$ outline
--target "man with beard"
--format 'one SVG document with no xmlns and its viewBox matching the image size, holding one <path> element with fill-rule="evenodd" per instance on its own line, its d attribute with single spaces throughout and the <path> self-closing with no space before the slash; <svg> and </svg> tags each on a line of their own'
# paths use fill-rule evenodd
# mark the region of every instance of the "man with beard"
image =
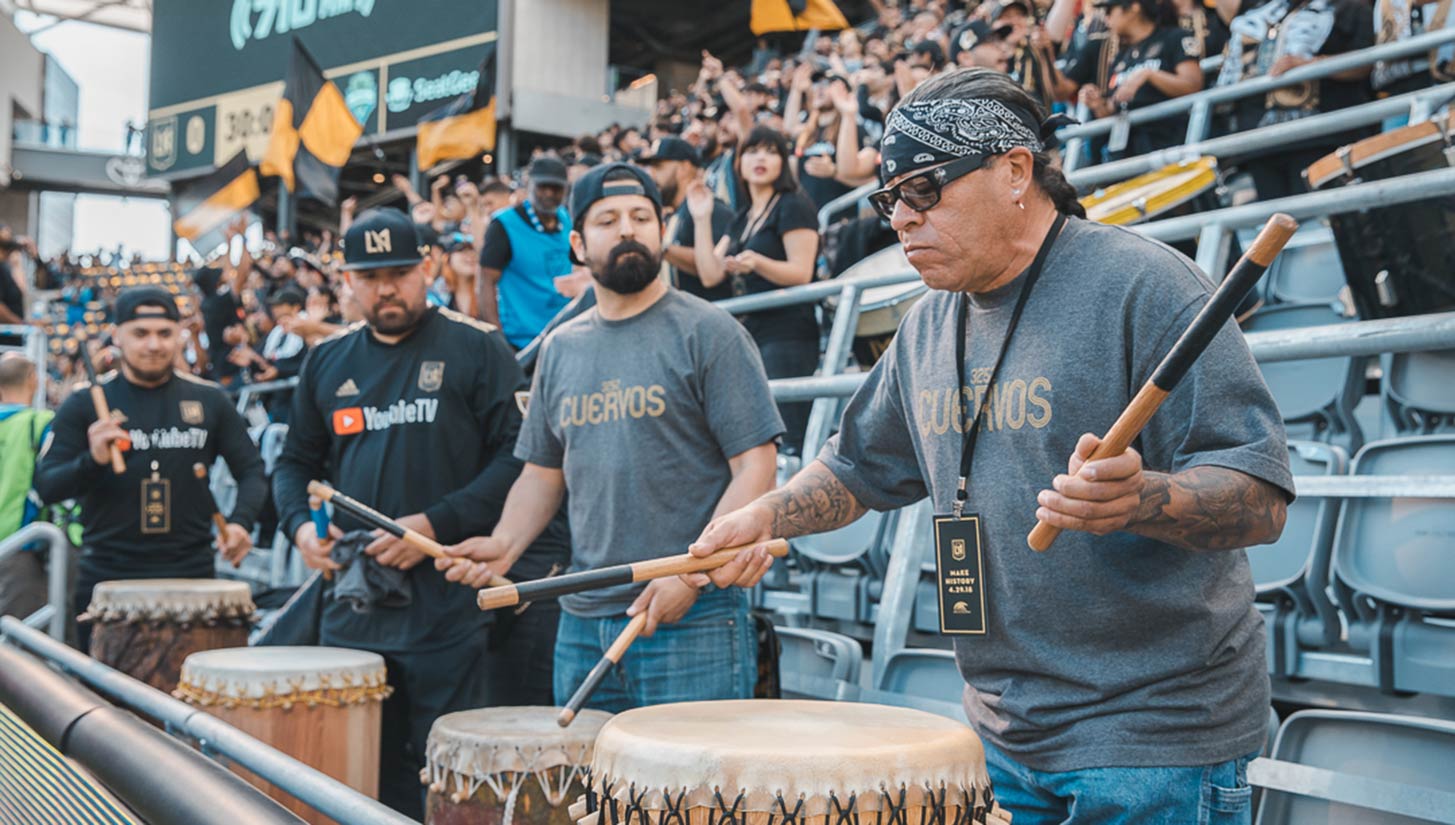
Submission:
<svg viewBox="0 0 1455 825">
<path fill-rule="evenodd" d="M 755 345 L 731 315 L 658 279 L 662 245 L 661 204 L 656 186 L 642 168 L 616 162 L 593 170 L 577 182 L 573 195 L 572 251 L 590 267 L 599 305 L 553 331 L 545 340 L 533 384 L 531 406 L 514 453 L 526 463 L 491 537 L 470 539 L 449 551 L 470 563 L 436 562 L 449 578 L 482 587 L 492 574 L 525 579 L 519 568 L 531 561 L 530 544 L 567 496 L 574 541 L 572 570 L 587 570 L 683 551 L 701 525 L 772 488 L 776 469 L 776 439 L 783 431 Z M 690 583 L 673 578 L 565 597 L 555 656 L 555 698 L 564 703 L 633 616 L 646 612 L 643 635 L 594 694 L 589 706 L 611 711 L 667 702 L 750 697 L 756 680 L 756 643 L 744 590 L 707 587 L 705 576 Z"/>
<path fill-rule="evenodd" d="M 698 152 L 682 138 L 664 137 L 654 142 L 637 162 L 648 169 L 660 192 L 664 207 L 671 212 L 664 235 L 667 244 L 663 257 L 669 271 L 670 284 L 708 301 L 714 301 L 732 297 L 732 284 L 726 280 L 715 287 L 705 287 L 697 274 L 694 258 L 695 223 L 686 202 L 688 188 L 701 179 Z M 728 234 L 734 215 L 726 203 L 713 197 L 710 237 L 714 245 Z"/>
<path fill-rule="evenodd" d="M 503 337 L 491 326 L 426 302 L 428 264 L 414 223 L 398 209 L 378 209 L 360 215 L 344 236 L 344 271 L 366 320 L 316 345 L 303 366 L 290 413 L 290 430 L 273 478 L 279 520 L 312 569 L 338 570 L 334 539 L 363 526 L 337 512 L 334 537 L 320 542 L 310 521 L 306 488 L 310 479 L 330 479 L 334 487 L 419 532 L 448 544 L 492 529 L 522 464 L 511 455 L 521 420 L 514 396 L 526 382 Z M 441 714 L 493 704 L 547 704 L 551 689 L 550 657 L 559 610 L 545 602 L 520 613 L 486 614 L 476 609 L 473 591 L 445 581 L 410 544 L 378 533 L 353 564 L 380 565 L 402 571 L 404 602 L 358 614 L 346 603 L 326 596 L 320 623 L 320 644 L 369 650 L 384 655 L 394 693 L 384 704 L 379 798 L 398 811 L 422 820 L 422 790 L 418 781 L 430 725 Z M 564 516 L 544 513 L 540 537 L 519 574 L 532 579 L 565 565 L 569 549 Z"/>
<path fill-rule="evenodd" d="M 564 163 L 553 157 L 540 157 L 528 166 L 529 197 L 517 206 L 497 212 L 485 232 L 481 248 L 477 289 L 480 318 L 500 328 L 511 345 L 519 350 L 529 344 L 569 300 L 556 289 L 555 278 L 572 273 L 568 238 L 572 225 L 563 205 L 568 174 Z"/>
<path fill-rule="evenodd" d="M 218 386 L 173 369 L 182 340 L 178 309 L 171 295 L 160 287 L 148 286 L 126 290 L 116 299 L 114 340 L 120 350 L 120 368 L 99 378 L 113 418 L 99 421 L 89 392 L 74 392 L 59 409 L 36 472 L 35 490 L 47 504 L 74 498 L 81 500 L 83 541 L 73 602 L 74 613 L 84 612 L 96 583 L 107 580 L 153 578 L 213 578 L 214 570 L 210 495 L 192 471 L 195 462 L 210 466 L 221 455 L 238 483 L 237 501 L 216 544 L 225 559 L 237 563 L 251 550 L 251 530 L 268 494 L 263 462 L 231 400 Z M 122 446 L 126 472 L 116 475 L 110 466 L 111 445 Z M 81 650 L 89 644 L 89 625 L 78 628 Z"/>
</svg>

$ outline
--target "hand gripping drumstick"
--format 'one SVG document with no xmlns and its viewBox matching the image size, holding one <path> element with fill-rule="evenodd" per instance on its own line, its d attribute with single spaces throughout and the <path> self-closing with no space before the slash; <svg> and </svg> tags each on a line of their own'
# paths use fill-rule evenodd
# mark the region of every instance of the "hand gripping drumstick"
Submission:
<svg viewBox="0 0 1455 825">
<path fill-rule="evenodd" d="M 448 555 L 441 544 L 426 536 L 409 528 L 354 499 L 318 481 L 309 481 L 307 492 L 325 502 L 330 503 L 362 521 L 410 544 L 432 558 L 439 559 L 448 558 L 458 562 L 463 560 Z M 491 587 L 511 587 L 510 580 L 497 576 L 492 576 Z"/>
<path fill-rule="evenodd" d="M 211 515 L 211 519 L 218 532 L 219 542 L 224 538 L 227 527 L 227 523 L 220 512 L 208 482 L 208 471 L 204 463 L 198 462 L 193 465 L 193 473 L 201 483 Z M 240 563 L 234 563 L 233 567 L 239 567 Z"/>
<path fill-rule="evenodd" d="M 89 383 L 89 390 L 98 420 L 110 420 L 112 416 L 102 388 L 99 383 L 95 367 L 88 349 L 86 339 L 81 339 L 81 346 L 78 356 L 84 367 Z M 115 474 L 119 475 L 124 474 L 126 467 L 120 447 L 114 441 L 109 445 L 110 463 Z"/>
<path fill-rule="evenodd" d="M 479 591 L 477 602 L 480 609 L 485 610 L 514 606 L 522 602 L 534 602 L 597 589 L 717 569 L 734 560 L 738 555 L 762 544 L 772 556 L 780 558 L 788 554 L 788 542 L 784 538 L 720 549 L 705 558 L 687 554 L 675 555 L 622 565 L 618 565 L 505 586 L 495 586 Z"/>
<path fill-rule="evenodd" d="M 1286 213 L 1272 215 L 1249 249 L 1235 265 L 1137 394 L 1121 414 L 1090 457 L 1088 462 L 1121 455 L 1137 437 L 1166 398 L 1230 317 L 1239 303 L 1281 251 L 1299 225 Z M 1062 529 L 1040 521 L 1027 537 L 1028 546 L 1037 551 L 1046 551 L 1052 544 Z"/>
<path fill-rule="evenodd" d="M 628 648 L 637 637 L 645 626 L 648 613 L 644 610 L 630 620 L 595 666 L 591 669 L 582 683 L 556 717 L 558 725 L 563 728 L 568 727 L 574 720 L 581 709 L 613 666 L 617 665 Z"/>
</svg>

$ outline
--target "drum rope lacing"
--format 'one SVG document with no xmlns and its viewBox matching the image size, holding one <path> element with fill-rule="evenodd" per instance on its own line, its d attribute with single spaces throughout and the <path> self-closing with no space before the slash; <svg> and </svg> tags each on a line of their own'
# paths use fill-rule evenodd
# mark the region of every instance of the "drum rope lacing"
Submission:
<svg viewBox="0 0 1455 825">
<path fill-rule="evenodd" d="M 182 680 L 173 692 L 175 697 L 203 707 L 220 706 L 229 709 L 240 707 L 256 709 L 291 709 L 294 705 L 339 707 L 383 700 L 393 693 L 383 674 L 358 677 L 349 673 L 332 676 L 326 673 L 316 675 L 318 687 L 305 690 L 309 676 L 284 679 L 285 690 L 279 692 L 277 679 L 258 685 L 259 696 L 252 695 L 253 687 L 243 681 L 233 681 L 229 690 L 229 679 L 220 676 L 212 683 L 205 676 L 195 684 L 189 683 L 185 665 Z"/>
<path fill-rule="evenodd" d="M 252 601 L 242 602 L 218 600 L 200 604 L 195 603 L 183 605 L 161 601 L 149 601 L 138 604 L 99 605 L 93 604 L 79 617 L 77 621 L 138 623 L 145 622 L 200 623 L 210 625 L 225 623 L 243 625 L 256 621 Z"/>
<path fill-rule="evenodd" d="M 575 746 L 567 755 L 566 763 L 540 768 L 532 767 L 546 751 L 554 753 L 574 746 L 556 744 L 528 747 L 496 744 L 491 746 L 485 764 L 497 764 L 500 751 L 513 750 L 520 765 L 526 766 L 524 770 L 483 772 L 479 775 L 469 774 L 449 766 L 459 764 L 455 758 L 462 748 L 458 745 L 449 745 L 432 751 L 425 771 L 430 790 L 441 793 L 454 786 L 450 794 L 451 801 L 458 804 L 473 796 L 482 785 L 488 787 L 498 799 L 504 800 L 505 812 L 501 825 L 510 825 L 519 791 L 527 776 L 534 776 L 551 806 L 561 806 L 573 783 L 580 777 L 585 783 L 592 742 Z"/>
<path fill-rule="evenodd" d="M 800 793 L 790 813 L 782 789 L 774 792 L 778 813 L 769 813 L 767 825 L 884 825 L 965 825 L 984 822 L 995 806 L 993 789 L 985 787 L 983 800 L 976 789 L 962 790 L 954 819 L 948 819 L 947 786 L 942 782 L 937 792 L 929 781 L 924 787 L 931 805 L 919 806 L 920 815 L 915 823 L 908 822 L 907 785 L 900 784 L 897 796 L 884 784 L 879 791 L 883 806 L 875 811 L 872 821 L 858 812 L 858 793 L 850 793 L 845 802 L 836 793 L 829 791 L 829 811 L 824 814 L 802 815 L 805 797 Z M 649 809 L 646 802 L 653 789 L 638 790 L 634 782 L 629 784 L 624 805 L 615 798 L 615 783 L 604 781 L 598 793 L 587 772 L 587 813 L 597 813 L 596 825 L 689 825 L 689 808 L 684 804 L 689 790 L 682 788 L 674 798 L 671 789 L 661 789 L 662 810 Z M 746 812 L 739 812 L 746 799 L 746 791 L 740 791 L 729 807 L 719 787 L 713 787 L 714 809 L 709 812 L 706 825 L 746 825 Z"/>
</svg>

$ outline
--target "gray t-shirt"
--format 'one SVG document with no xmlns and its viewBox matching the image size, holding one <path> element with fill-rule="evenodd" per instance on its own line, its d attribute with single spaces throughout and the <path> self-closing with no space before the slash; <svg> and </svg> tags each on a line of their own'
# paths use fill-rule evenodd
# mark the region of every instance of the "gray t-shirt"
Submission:
<svg viewBox="0 0 1455 825">
<path fill-rule="evenodd" d="M 1065 469 L 1081 433 L 1105 433 L 1208 297 L 1212 286 L 1185 258 L 1128 230 L 1070 219 L 1048 257 L 991 393 L 985 387 L 1023 279 L 970 301 L 965 389 L 955 391 L 956 294 L 932 291 L 909 312 L 892 344 L 845 411 L 842 430 L 819 455 L 839 480 L 867 506 L 884 511 L 930 497 L 936 513 L 950 513 L 963 445 L 957 400 L 972 396 L 989 405 L 976 446 L 966 511 L 981 516 L 988 635 L 953 637 L 969 717 L 979 733 L 1031 769 L 1054 771 L 1117 766 L 1189 766 L 1220 762 L 1256 751 L 1264 740 L 1269 702 L 1263 624 L 1256 610 L 1245 551 L 1190 552 L 1122 531 L 1103 537 L 1068 531 L 1044 554 L 1028 549 L 1025 536 L 1035 526 L 1036 494 Z M 1239 470 L 1293 493 L 1281 418 L 1241 334 L 1229 321 L 1134 444 L 1149 470 L 1174 472 L 1206 464 Z"/>
<path fill-rule="evenodd" d="M 523 461 L 564 470 L 573 547 L 573 572 L 685 552 L 709 520 L 732 478 L 728 458 L 776 439 L 784 430 L 756 346 L 733 316 L 694 296 L 673 289 L 643 313 L 621 321 L 604 320 L 596 308 L 556 329 L 543 343 L 529 408 L 514 454 Z M 562 607 L 576 616 L 593 617 L 620 615 L 644 586 L 639 584 L 599 590 L 562 598 Z"/>
</svg>

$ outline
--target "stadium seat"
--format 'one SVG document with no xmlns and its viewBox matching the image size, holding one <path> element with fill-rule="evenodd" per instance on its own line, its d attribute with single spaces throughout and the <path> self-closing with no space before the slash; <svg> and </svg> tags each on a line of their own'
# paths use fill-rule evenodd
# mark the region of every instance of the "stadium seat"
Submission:
<svg viewBox="0 0 1455 825">
<path fill-rule="evenodd" d="M 1409 716 L 1327 710 L 1306 710 L 1293 714 L 1281 727 L 1270 759 L 1257 759 L 1249 768 L 1249 781 L 1264 790 L 1256 825 L 1306 825 L 1310 823 L 1358 823 L 1362 825 L 1419 825 L 1434 822 L 1455 824 L 1455 722 Z"/>
<path fill-rule="evenodd" d="M 1304 226 L 1296 233 L 1275 261 L 1266 276 L 1268 284 L 1267 299 L 1269 303 L 1334 302 L 1347 283 L 1331 229 L 1320 222 Z"/>
<path fill-rule="evenodd" d="M 1455 567 L 1450 536 L 1455 536 L 1455 499 L 1358 498 L 1346 500 L 1339 519 L 1332 559 L 1333 576 L 1350 612 L 1350 640 L 1369 650 L 1381 690 L 1433 693 L 1455 697 L 1455 621 Z M 1353 475 L 1445 475 L 1455 472 L 1455 434 L 1398 438 L 1370 443 L 1354 458 Z"/>
<path fill-rule="evenodd" d="M 1247 550 L 1260 612 L 1267 623 L 1269 634 L 1268 655 L 1271 674 L 1296 675 L 1299 646 L 1299 627 L 1306 625 L 1316 632 L 1322 647 L 1338 640 L 1341 628 L 1337 610 L 1325 592 L 1328 581 L 1330 560 L 1339 502 L 1326 498 L 1300 497 L 1289 506 L 1286 524 L 1280 539 L 1272 545 L 1254 547 Z M 1348 457 L 1339 447 L 1315 442 L 1290 442 L 1289 447 L 1290 466 L 1295 477 L 1344 474 Z"/>
<path fill-rule="evenodd" d="M 816 629 L 779 626 L 775 628 L 782 646 L 779 661 L 783 699 L 842 699 L 850 697 L 858 686 L 863 652 L 858 642 L 840 634 Z"/>
<path fill-rule="evenodd" d="M 859 558 L 870 551 L 881 539 L 881 530 L 885 521 L 883 514 L 876 511 L 870 511 L 850 525 L 826 533 L 804 536 L 793 540 L 794 549 L 811 559 L 828 564 L 846 564 Z"/>
<path fill-rule="evenodd" d="M 1402 432 L 1455 432 L 1455 349 L 1395 354 L 1389 357 L 1382 385 L 1388 411 Z"/>
<path fill-rule="evenodd" d="M 1259 364 L 1261 370 L 1292 437 L 1339 443 L 1351 451 L 1356 450 L 1363 443 L 1363 435 L 1353 415 L 1353 408 L 1363 393 L 1364 359 L 1334 357 Z M 1345 317 L 1330 304 L 1306 303 L 1267 307 L 1254 314 L 1243 323 L 1244 333 L 1274 331 L 1346 323 L 1354 320 Z"/>
<path fill-rule="evenodd" d="M 871 701 L 921 709 L 964 722 L 966 718 L 962 701 L 965 684 L 956 665 L 953 653 L 946 650 L 922 648 L 906 648 L 893 653 L 888 659 L 879 685 L 860 694 L 861 701 Z"/>
</svg>

